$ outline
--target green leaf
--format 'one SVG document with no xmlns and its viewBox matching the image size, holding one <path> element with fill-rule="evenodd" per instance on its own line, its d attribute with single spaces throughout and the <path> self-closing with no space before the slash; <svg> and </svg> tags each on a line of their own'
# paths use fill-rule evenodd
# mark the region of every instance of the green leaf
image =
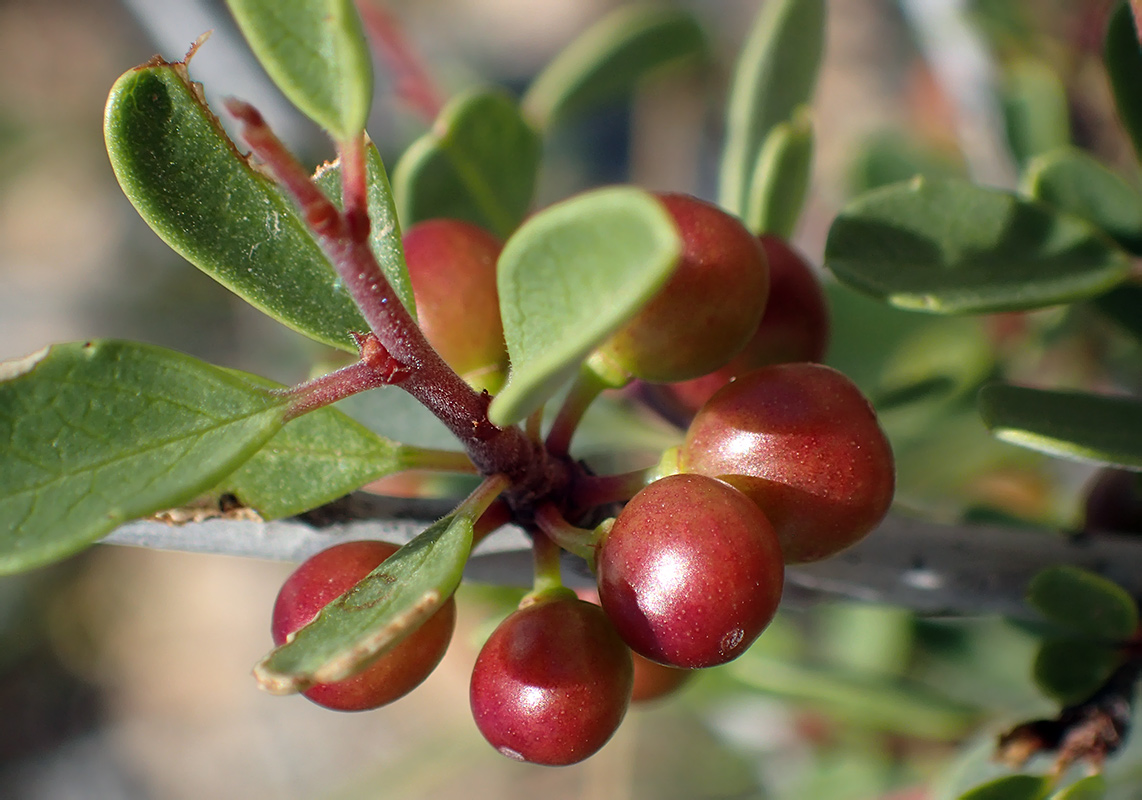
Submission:
<svg viewBox="0 0 1142 800">
<path fill-rule="evenodd" d="M 317 683 L 333 682 L 351 676 L 404 639 L 447 602 L 458 585 L 472 544 L 474 517 L 470 515 L 452 515 L 437 522 L 399 550 L 347 593 L 326 606 L 312 622 L 300 629 L 291 640 L 273 651 L 253 669 L 261 686 L 276 695 L 302 691 Z"/>
<path fill-rule="evenodd" d="M 287 401 L 227 371 L 170 350 L 130 342 L 97 341 L 52 346 L 25 358 L 0 364 L 0 440 L 5 442 L 5 456 L 0 461 L 0 574 L 44 565 L 78 551 L 126 521 L 184 503 L 207 490 L 247 459 L 281 427 Z"/>
<path fill-rule="evenodd" d="M 1042 61 L 1026 57 L 1014 65 L 1007 74 L 1002 99 L 1007 138 L 1018 163 L 1022 164 L 1039 155 L 1070 144 L 1069 106 L 1063 85 L 1055 71 Z"/>
<path fill-rule="evenodd" d="M 533 215 L 505 245 L 498 264 L 498 287 L 506 341 L 512 367 L 506 386 L 491 404 L 489 416 L 496 425 L 514 424 L 539 407 L 575 372 L 583 358 L 634 315 L 670 277 L 680 257 L 682 242 L 670 214 L 652 195 L 634 188 L 618 187 L 588 192 Z"/>
<path fill-rule="evenodd" d="M 1104 59 L 1119 118 L 1133 142 L 1136 154 L 1142 160 L 1142 82 L 1139 78 L 1142 73 L 1142 45 L 1136 23 L 1128 3 L 1121 2 L 1109 20 L 1104 46 Z"/>
<path fill-rule="evenodd" d="M 1142 285 L 1134 284 L 1124 284 L 1096 298 L 1094 304 L 1098 311 L 1113 321 L 1126 332 L 1142 343 Z"/>
<path fill-rule="evenodd" d="M 909 180 L 919 175 L 931 178 L 948 178 L 963 177 L 965 170 L 962 162 L 955 155 L 908 137 L 896 130 L 886 130 L 869 135 L 862 143 L 850 169 L 848 182 L 851 195 L 855 195 L 896 182 Z"/>
<path fill-rule="evenodd" d="M 617 9 L 589 28 L 560 53 L 535 79 L 521 103 L 526 114 L 542 131 L 631 90 L 650 73 L 669 65 L 701 55 L 706 49 L 702 30 L 692 15 L 680 10 L 660 7 L 632 5 Z"/>
<path fill-rule="evenodd" d="M 825 3 L 821 0 L 770 0 L 763 5 L 741 54 L 735 71 L 727 108 L 726 136 L 720 169 L 718 201 L 722 207 L 734 214 L 744 215 L 747 205 L 751 178 L 764 142 L 773 126 L 792 118 L 794 110 L 810 100 L 816 81 L 823 50 L 825 17 Z"/>
<path fill-rule="evenodd" d="M 1083 569 L 1065 565 L 1046 569 L 1037 574 L 1028 587 L 1027 601 L 1049 620 L 1068 629 L 1077 635 L 1110 641 L 1122 641 L 1133 635 L 1138 625 L 1138 609 L 1136 603 L 1126 591 L 1115 583 Z"/>
<path fill-rule="evenodd" d="M 1121 662 L 1121 656 L 1110 646 L 1072 638 L 1056 638 L 1044 641 L 1037 655 L 1033 670 L 1034 679 L 1040 690 L 1053 699 L 1064 705 L 1075 704 L 1089 697 L 1104 684 L 1114 670 Z"/>
<path fill-rule="evenodd" d="M 1051 800 L 1102 800 L 1106 795 L 1108 789 L 1106 780 L 1101 774 L 1097 774 L 1084 777 L 1067 787 L 1052 795 Z"/>
<path fill-rule="evenodd" d="M 349 331 L 368 331 L 368 326 L 289 200 L 269 178 L 251 168 L 230 142 L 189 81 L 183 64 L 151 63 L 125 73 L 112 87 L 105 114 L 105 137 L 110 160 L 123 191 L 146 222 L 175 251 L 248 302 L 288 326 L 320 342 L 355 354 L 356 348 Z"/>
<path fill-rule="evenodd" d="M 236 471 L 227 477 L 213 490 L 212 495 L 233 494 L 244 505 L 254 509 L 265 519 L 275 519 L 294 515 L 334 500 L 373 480 L 406 469 L 405 449 L 402 445 L 383 438 L 333 408 L 322 408 L 291 421 Z"/>
<path fill-rule="evenodd" d="M 1096 225 L 1113 237 L 1123 247 L 1136 254 L 1142 254 L 1142 194 L 1088 153 L 1071 147 L 1066 147 L 1048 152 L 1032 160 L 1028 166 L 1023 179 L 1024 189 L 1029 195 L 1061 210 L 1082 218 Z"/>
<path fill-rule="evenodd" d="M 814 146 L 812 121 L 807 107 L 800 107 L 791 121 L 779 123 L 771 129 L 759 153 L 748 190 L 747 209 L 744 217 L 747 227 L 756 233 L 771 233 L 786 239 L 791 238 L 803 207 L 809 184 Z"/>
<path fill-rule="evenodd" d="M 274 0 L 227 0 L 228 5 L 250 47 L 270 77 L 293 104 L 339 141 L 346 141 L 364 132 L 372 98 L 372 61 L 359 16 L 351 0 L 291 0 L 285 3 Z"/>
<path fill-rule="evenodd" d="M 1128 257 L 1088 222 L 1005 192 L 961 181 L 918 178 L 869 192 L 851 202 L 832 223 L 826 246 L 825 263 L 842 282 L 902 308 L 940 313 L 973 313 L 1034 308 L 1077 300 L 1103 292 L 1125 278 L 1131 269 Z"/>
<path fill-rule="evenodd" d="M 523 118 L 514 100 L 498 90 L 473 90 L 454 98 L 444 108 L 430 131 L 412 144 L 400 159 L 394 171 L 393 184 L 399 217 L 406 228 L 425 219 L 446 217 L 465 220 L 481 226 L 506 239 L 528 212 L 533 195 L 541 149 L 539 135 Z"/>
<path fill-rule="evenodd" d="M 385 168 L 376 146 L 370 142 L 366 150 L 368 212 L 370 219 L 370 247 L 388 282 L 411 315 L 416 319 L 415 300 L 403 252 L 402 234 L 395 203 Z M 339 209 L 343 207 L 340 164 L 338 160 L 318 169 L 314 177 L 314 182 L 336 205 Z"/>
<path fill-rule="evenodd" d="M 1048 779 L 1042 776 L 1024 775 L 1009 775 L 988 782 L 960 795 L 959 800 L 1040 800 L 1049 789 L 1051 784 Z"/>
<path fill-rule="evenodd" d="M 1133 469 L 1142 469 L 1142 401 L 1125 397 L 1097 395 L 1079 392 L 1043 390 L 995 383 L 982 387 L 979 397 L 979 408 L 984 421 L 993 434 L 1002 440 L 1061 457 Z"/>
</svg>

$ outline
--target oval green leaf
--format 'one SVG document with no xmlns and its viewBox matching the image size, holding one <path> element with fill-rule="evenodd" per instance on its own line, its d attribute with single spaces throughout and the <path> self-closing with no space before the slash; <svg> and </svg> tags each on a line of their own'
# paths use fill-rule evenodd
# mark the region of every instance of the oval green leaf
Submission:
<svg viewBox="0 0 1142 800">
<path fill-rule="evenodd" d="M 368 326 L 288 198 L 267 177 L 254 170 L 236 150 L 187 78 L 185 65 L 158 62 L 127 71 L 112 87 L 105 113 L 105 140 L 115 175 L 127 197 L 150 227 L 180 255 L 259 309 L 293 329 L 320 342 L 355 354 L 356 347 L 348 332 L 368 330 Z"/>
<path fill-rule="evenodd" d="M 1049 620 L 1068 629 L 1076 635 L 1110 641 L 1122 641 L 1133 635 L 1138 625 L 1139 612 L 1135 601 L 1122 587 L 1098 575 L 1076 567 L 1063 565 L 1046 569 L 1037 574 L 1028 587 L 1027 601 Z"/>
<path fill-rule="evenodd" d="M 1056 208 L 1087 220 L 1105 231 L 1127 250 L 1142 255 L 1142 194 L 1088 153 L 1071 146 L 1048 152 L 1032 160 L 1028 165 L 1023 180 L 1024 190 L 1031 196 Z"/>
<path fill-rule="evenodd" d="M 1008 71 L 1002 93 L 1003 110 L 1007 138 L 1018 163 L 1025 164 L 1036 156 L 1070 144 L 1070 112 L 1065 89 L 1056 72 L 1046 63 L 1038 59 L 1026 58 L 1015 63 Z"/>
<path fill-rule="evenodd" d="M 465 220 L 481 226 L 506 239 L 530 209 L 539 163 L 541 146 L 538 134 L 523 118 L 514 100 L 499 90 L 473 90 L 455 98 L 446 105 L 430 131 L 412 144 L 399 160 L 393 174 L 393 185 L 399 217 L 405 227 L 427 219 L 446 217 Z"/>
<path fill-rule="evenodd" d="M 692 15 L 678 9 L 635 5 L 617 9 L 584 32 L 547 65 L 531 85 L 521 104 L 527 116 L 541 131 L 632 90 L 649 74 L 665 66 L 694 58 L 705 52 L 705 40 L 701 28 Z"/>
<path fill-rule="evenodd" d="M 256 665 L 253 672 L 261 687 L 276 695 L 303 691 L 315 684 L 337 681 L 353 675 L 413 632 L 448 600 L 459 584 L 472 543 L 474 517 L 470 515 L 452 515 L 435 523 L 387 559 L 355 587 L 325 607 L 312 622 L 297 631 L 295 636 Z"/>
<path fill-rule="evenodd" d="M 367 205 L 370 222 L 370 247 L 387 280 L 407 310 L 416 319 L 415 300 L 403 252 L 402 235 L 394 198 L 383 162 L 375 145 L 370 142 L 366 149 L 367 187 Z M 315 184 L 341 209 L 343 205 L 340 164 L 338 160 L 318 169 L 314 177 Z"/>
<path fill-rule="evenodd" d="M 1081 392 L 1044 390 L 994 383 L 982 387 L 977 401 L 984 422 L 994 435 L 1005 441 L 1065 458 L 1133 469 L 1142 469 L 1142 401 L 1125 397 L 1097 395 Z"/>
<path fill-rule="evenodd" d="M 988 782 L 960 795 L 957 800 L 1040 800 L 1049 789 L 1051 784 L 1048 779 L 1042 776 L 1024 775 L 1009 775 Z"/>
<path fill-rule="evenodd" d="M 1080 702 L 1089 697 L 1104 684 L 1114 670 L 1121 662 L 1121 656 L 1110 646 L 1072 638 L 1057 638 L 1044 641 L 1037 654 L 1033 669 L 1033 676 L 1036 684 L 1043 693 L 1065 706 Z"/>
<path fill-rule="evenodd" d="M 633 188 L 618 187 L 592 191 L 551 207 L 533 216 L 507 241 L 497 266 L 500 304 L 511 367 L 507 385 L 493 401 L 488 415 L 496 425 L 517 423 L 543 404 L 575 371 L 591 350 L 622 326 L 670 277 L 681 255 L 682 242 L 669 212 L 650 194 Z"/>
<path fill-rule="evenodd" d="M 1104 59 L 1119 118 L 1131 139 L 1137 156 L 1142 160 L 1142 82 L 1139 78 L 1142 73 L 1142 46 L 1136 20 L 1128 2 L 1121 2 L 1110 18 L 1104 43 Z"/>
<path fill-rule="evenodd" d="M 339 141 L 346 141 L 363 133 L 372 101 L 372 61 L 359 16 L 351 0 L 227 0 L 227 4 L 252 50 L 272 80 L 295 106 Z"/>
<path fill-rule="evenodd" d="M 227 371 L 170 350 L 130 342 L 99 341 L 51 346 L 23 359 L 0 363 L 0 440 L 6 443 L 4 458 L 0 460 L 0 573 L 10 573 L 46 564 L 74 553 L 129 520 L 185 503 L 218 483 L 262 446 L 281 427 L 287 400 Z"/>
<path fill-rule="evenodd" d="M 875 190 L 855 199 L 835 218 L 828 235 L 825 263 L 842 282 L 902 308 L 940 313 L 976 313 L 1037 308 L 1081 299 L 1104 292 L 1125 278 L 1130 271 L 1130 259 L 1097 229 L 1083 220 L 999 190 L 979 186 L 963 181 L 918 178 Z"/>
<path fill-rule="evenodd" d="M 824 0 L 770 0 L 763 4 L 738 61 L 727 106 L 726 136 L 720 168 L 718 200 L 721 206 L 732 213 L 744 215 L 748 201 L 750 181 L 764 142 L 773 126 L 792 118 L 795 109 L 809 101 L 814 90 L 823 50 L 826 9 Z"/>
<path fill-rule="evenodd" d="M 1051 796 L 1051 800 L 1102 800 L 1106 795 L 1108 789 L 1106 779 L 1100 774 L 1085 776 L 1074 783 Z"/>
<path fill-rule="evenodd" d="M 772 128 L 761 149 L 749 184 L 747 208 L 744 218 L 746 224 L 754 233 L 771 233 L 786 239 L 791 238 L 803 207 L 809 184 L 814 146 L 812 122 L 808 107 L 800 107 L 791 121 L 780 123 Z"/>
</svg>

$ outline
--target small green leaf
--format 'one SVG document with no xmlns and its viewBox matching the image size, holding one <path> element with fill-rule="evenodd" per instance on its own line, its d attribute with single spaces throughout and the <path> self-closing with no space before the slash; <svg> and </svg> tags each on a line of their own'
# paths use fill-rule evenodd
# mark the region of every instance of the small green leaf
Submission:
<svg viewBox="0 0 1142 800">
<path fill-rule="evenodd" d="M 1130 259 L 1090 223 L 1008 193 L 962 181 L 919 178 L 869 192 L 851 202 L 834 220 L 826 243 L 825 262 L 841 281 L 899 307 L 941 313 L 973 313 L 1036 308 L 1093 296 L 1110 288 L 1129 275 Z"/>
<path fill-rule="evenodd" d="M 411 315 L 416 319 L 415 301 L 403 251 L 401 229 L 392 192 L 384 165 L 375 144 L 369 143 L 366 152 L 368 213 L 370 218 L 370 247 L 388 282 Z M 341 174 L 339 160 L 318 169 L 313 181 L 338 207 L 342 209 Z"/>
<path fill-rule="evenodd" d="M 904 135 L 898 130 L 887 130 L 872 134 L 863 141 L 860 149 L 849 170 L 849 190 L 853 196 L 900 181 L 907 181 L 918 175 L 936 179 L 962 177 L 965 173 L 963 163 L 953 154 Z"/>
<path fill-rule="evenodd" d="M 213 490 L 212 494 L 233 494 L 244 505 L 254 509 L 265 519 L 275 519 L 294 515 L 331 501 L 359 488 L 370 481 L 406 469 L 403 446 L 381 437 L 334 408 L 322 408 L 291 421 L 236 471 L 227 477 Z"/>
<path fill-rule="evenodd" d="M 372 61 L 359 17 L 351 0 L 291 0 L 285 3 L 274 0 L 227 0 L 228 5 L 250 47 L 270 77 L 293 104 L 339 141 L 346 141 L 363 133 L 372 100 Z"/>
<path fill-rule="evenodd" d="M 189 81 L 183 64 L 152 63 L 126 72 L 112 88 L 105 112 L 105 139 L 112 166 L 123 191 L 146 222 L 173 250 L 260 310 L 309 337 L 348 352 L 357 352 L 349 331 L 367 331 L 368 326 L 289 200 L 270 179 L 256 171 L 239 155 Z"/>
<path fill-rule="evenodd" d="M 274 650 L 254 668 L 255 676 L 263 688 L 277 695 L 303 691 L 316 683 L 333 682 L 351 676 L 377 657 L 398 644 L 447 602 L 458 585 L 472 544 L 474 518 L 470 515 L 453 515 L 438 521 L 398 551 L 352 589 L 325 607 L 313 621 L 299 630 L 292 640 Z"/>
<path fill-rule="evenodd" d="M 1009 775 L 988 782 L 960 795 L 956 800 L 1038 800 L 1043 797 L 1051 785 L 1047 778 L 1042 776 L 1024 775 Z"/>
<path fill-rule="evenodd" d="M 1002 98 L 1007 137 L 1017 161 L 1022 164 L 1039 155 L 1070 144 L 1069 106 L 1063 85 L 1055 71 L 1042 61 L 1029 57 L 1016 63 L 1007 74 Z"/>
<path fill-rule="evenodd" d="M 1071 147 L 1049 151 L 1029 163 L 1023 179 L 1024 189 L 1029 195 L 1061 210 L 1082 218 L 1100 227 L 1126 249 L 1136 254 L 1142 254 L 1142 194 L 1088 153 Z"/>
<path fill-rule="evenodd" d="M 1102 800 L 1106 795 L 1108 789 L 1106 779 L 1100 774 L 1086 776 L 1051 796 L 1051 800 Z"/>
<path fill-rule="evenodd" d="M 446 105 L 430 131 L 412 144 L 398 162 L 393 175 L 393 186 L 400 221 L 407 227 L 426 219 L 445 217 L 465 220 L 481 226 L 506 239 L 529 211 L 534 190 L 541 148 L 538 134 L 523 118 L 515 101 L 502 92 L 494 90 L 474 90 L 456 97 Z"/>
<path fill-rule="evenodd" d="M 763 5 L 738 61 L 727 106 L 726 138 L 721 162 L 719 182 L 719 205 L 732 213 L 743 215 L 747 207 L 751 178 L 764 142 L 773 126 L 792 118 L 794 110 L 810 100 L 816 81 L 823 50 L 825 18 L 826 13 L 824 0 L 770 0 Z"/>
<path fill-rule="evenodd" d="M 535 79 L 521 103 L 528 117 L 541 131 L 631 90 L 650 73 L 670 64 L 693 58 L 705 52 L 704 34 L 692 15 L 677 9 L 634 5 L 617 9 L 589 28 L 560 53 Z"/>
<path fill-rule="evenodd" d="M 1065 458 L 1142 470 L 1142 401 L 1126 397 L 1097 395 L 1079 392 L 1042 390 L 995 383 L 982 387 L 979 397 L 979 409 L 985 423 L 995 436 L 1005 441 Z"/>
<path fill-rule="evenodd" d="M 1134 284 L 1124 284 L 1096 298 L 1093 303 L 1099 312 L 1114 322 L 1126 332 L 1142 343 L 1142 285 Z"/>
<path fill-rule="evenodd" d="M 1065 565 L 1046 569 L 1036 575 L 1028 587 L 1027 601 L 1049 620 L 1068 629 L 1077 635 L 1109 641 L 1122 641 L 1133 635 L 1138 625 L 1138 609 L 1135 602 L 1126 591 L 1115 583 L 1083 569 Z"/>
<path fill-rule="evenodd" d="M 1121 2 L 1109 20 L 1104 46 L 1104 59 L 1119 118 L 1133 142 L 1136 154 L 1142 160 L 1142 82 L 1139 78 L 1142 73 L 1142 44 L 1130 6 L 1127 2 Z"/>
<path fill-rule="evenodd" d="M 812 121 L 807 107 L 800 107 L 791 121 L 779 123 L 772 128 L 759 153 L 748 191 L 747 210 L 744 217 L 747 227 L 756 233 L 770 233 L 788 239 L 792 236 L 803 206 L 809 183 L 814 146 Z"/>
<path fill-rule="evenodd" d="M 1037 655 L 1033 670 L 1034 681 L 1042 692 L 1063 705 L 1070 705 L 1080 702 L 1090 696 L 1102 685 L 1121 662 L 1121 656 L 1112 648 L 1106 645 L 1072 638 L 1054 638 L 1043 642 Z"/>
<path fill-rule="evenodd" d="M 0 441 L 5 442 L 4 458 L 0 460 L 0 574 L 18 571 L 52 562 L 80 550 L 124 522 L 189 501 L 211 487 L 246 460 L 281 427 L 287 401 L 223 369 L 166 349 L 128 342 L 100 341 L 52 346 L 22 359 L 0 363 Z"/>
<path fill-rule="evenodd" d="M 498 287 L 506 341 L 512 364 L 507 384 L 491 404 L 489 416 L 498 425 L 514 424 L 535 410 L 574 374 L 583 358 L 634 315 L 670 277 L 680 257 L 682 244 L 676 226 L 664 206 L 648 193 L 632 188 L 621 187 L 595 190 L 551 207 L 531 217 L 505 245 L 498 264 Z"/>
</svg>

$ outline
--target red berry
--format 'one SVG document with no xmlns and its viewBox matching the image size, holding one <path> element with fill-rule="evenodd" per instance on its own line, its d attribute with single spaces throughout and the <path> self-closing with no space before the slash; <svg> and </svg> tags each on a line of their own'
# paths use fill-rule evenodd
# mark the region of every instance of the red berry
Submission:
<svg viewBox="0 0 1142 800">
<path fill-rule="evenodd" d="M 1142 533 L 1142 473 L 1114 468 L 1102 468 L 1088 485 L 1084 509 L 1084 530 L 1093 532 Z"/>
<path fill-rule="evenodd" d="M 678 227 L 684 244 L 681 260 L 668 282 L 624 327 L 599 348 L 602 355 L 623 370 L 640 379 L 659 382 L 687 380 L 720 368 L 744 347 L 760 321 L 768 293 L 768 270 L 762 245 L 739 220 L 711 204 L 683 194 L 659 195 Z"/>
<path fill-rule="evenodd" d="M 719 389 L 735 377 L 757 368 L 777 363 L 818 362 L 824 357 L 829 337 L 829 312 L 823 289 L 807 262 L 782 239 L 772 235 L 763 235 L 760 239 L 768 259 L 770 280 L 769 298 L 761 321 L 752 337 L 743 350 L 723 367 L 704 376 L 662 388 L 689 418 Z"/>
<path fill-rule="evenodd" d="M 336 710 L 353 711 L 376 708 L 400 698 L 416 687 L 432 672 L 443 656 L 451 639 L 455 622 L 455 604 L 452 598 L 411 635 L 360 673 L 343 681 L 313 686 L 303 694 L 317 704 Z M 277 597 L 272 614 L 272 634 L 275 645 L 282 645 L 291 634 L 310 622 L 327 604 L 348 591 L 400 548 L 396 544 L 378 541 L 352 541 L 333 546 L 313 556 L 298 567 L 287 579 Z"/>
<path fill-rule="evenodd" d="M 501 753 L 514 759 L 555 766 L 580 762 L 600 749 L 617 729 L 629 705 L 633 678 L 631 655 L 600 607 L 577 599 L 570 591 L 563 590 L 541 597 L 510 615 L 494 632 L 480 652 L 473 671 L 470 692 L 471 708 L 481 734 Z"/>
<path fill-rule="evenodd" d="M 600 543 L 596 565 L 601 603 L 623 638 L 638 654 L 666 665 L 688 668 L 707 667 L 725 663 L 740 655 L 766 627 L 775 613 L 782 595 L 784 568 L 782 553 L 771 524 L 751 500 L 726 483 L 699 475 L 672 475 L 645 487 L 628 502 Z"/>
<path fill-rule="evenodd" d="M 717 392 L 693 419 L 679 456 L 682 470 L 723 479 L 749 496 L 773 523 L 788 564 L 813 561 L 830 556 L 861 539 L 879 523 L 891 504 L 896 479 L 891 447 L 870 404 L 850 380 L 835 369 L 815 364 L 772 365 L 743 375 Z"/>
<path fill-rule="evenodd" d="M 436 219 L 418 223 L 407 230 L 403 237 L 404 252 L 417 309 L 418 323 L 429 342 L 452 368 L 474 386 L 494 393 L 500 389 L 507 371 L 508 359 L 500 315 L 496 277 L 496 264 L 502 245 L 493 235 L 470 223 L 451 219 Z"/>
</svg>

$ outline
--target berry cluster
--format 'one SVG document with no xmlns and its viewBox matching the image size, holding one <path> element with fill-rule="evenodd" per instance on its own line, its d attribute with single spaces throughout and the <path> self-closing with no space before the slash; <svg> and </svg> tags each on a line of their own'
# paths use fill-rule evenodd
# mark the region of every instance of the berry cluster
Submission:
<svg viewBox="0 0 1142 800">
<path fill-rule="evenodd" d="M 829 336 L 827 310 L 820 287 L 805 261 L 776 236 L 753 236 L 736 218 L 709 204 L 684 195 L 661 195 L 685 245 L 673 277 L 637 315 L 601 345 L 592 358 L 610 373 L 655 385 L 644 397 L 686 423 L 685 441 L 636 484 L 622 476 L 593 476 L 567 458 L 573 478 L 558 491 L 514 502 L 515 517 L 536 539 L 537 586 L 487 640 L 474 665 L 470 695 L 475 722 L 485 738 L 505 756 L 557 766 L 577 762 L 601 748 L 620 724 L 630 702 L 672 692 L 696 669 L 724 664 L 742 654 L 770 623 L 781 600 L 785 565 L 823 559 L 856 542 L 877 525 L 893 499 L 894 473 L 892 452 L 869 403 L 844 375 L 819 363 Z M 494 265 L 500 243 L 467 223 L 440 219 L 413 227 L 406 235 L 406 257 L 424 334 L 446 361 L 471 384 L 494 392 L 507 370 L 507 356 L 499 320 Z M 364 709 L 390 702 L 415 687 L 437 664 L 451 636 L 454 612 L 451 601 L 422 627 L 354 678 L 309 689 L 307 697 L 331 708 Z M 274 610 L 274 637 L 279 643 L 391 554 L 395 547 L 378 543 L 343 544 L 310 559 L 286 582 Z M 578 596 L 558 583 L 557 545 L 586 557 L 597 578 L 597 591 Z M 577 527 L 617 507 L 618 514 L 594 528 Z"/>
</svg>

